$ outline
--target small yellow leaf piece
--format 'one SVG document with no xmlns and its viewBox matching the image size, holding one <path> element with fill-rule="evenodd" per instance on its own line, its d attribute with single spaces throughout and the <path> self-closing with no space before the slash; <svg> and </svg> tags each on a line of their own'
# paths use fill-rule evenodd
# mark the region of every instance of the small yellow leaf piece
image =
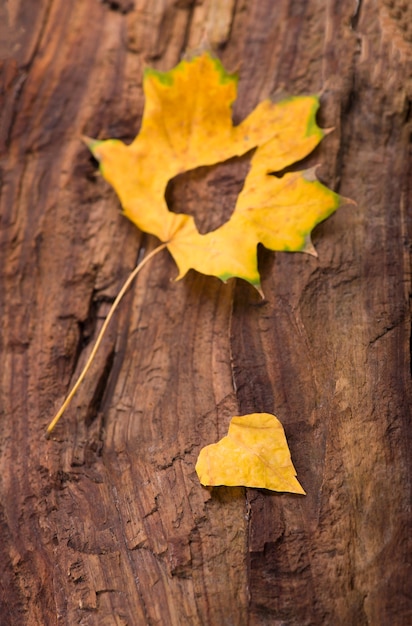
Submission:
<svg viewBox="0 0 412 626">
<path fill-rule="evenodd" d="M 257 265 L 257 244 L 261 243 L 271 250 L 299 251 L 313 253 L 310 234 L 313 227 L 336 210 L 341 198 L 317 181 L 312 170 L 277 176 L 273 175 L 308 155 L 326 134 L 317 124 L 315 118 L 319 105 L 318 96 L 291 97 L 279 102 L 263 101 L 236 127 L 232 120 L 232 107 L 237 91 L 237 77 L 226 72 L 220 61 L 206 53 L 188 60 L 184 60 L 167 73 L 147 69 L 144 76 L 145 105 L 140 133 L 129 146 L 116 139 L 101 141 L 86 139 L 87 144 L 99 163 L 102 174 L 115 189 L 120 199 L 125 215 L 143 231 L 153 234 L 166 244 L 178 266 L 180 279 L 190 269 L 216 276 L 225 281 L 232 276 L 238 276 L 258 286 L 260 281 Z M 231 217 L 222 227 L 203 235 L 198 232 L 193 216 L 169 212 L 165 198 L 165 190 L 170 179 L 186 171 L 203 166 L 209 166 L 246 153 L 255 148 L 250 170 Z"/>
<path fill-rule="evenodd" d="M 277 491 L 306 494 L 296 478 L 296 472 L 292 462 L 283 427 L 279 420 L 273 415 L 265 413 L 255 413 L 249 415 L 233 417 L 229 426 L 228 435 L 215 444 L 208 445 L 200 451 L 196 467 L 196 471 L 202 485 L 209 486 L 242 486 L 268 489 Z"/>
</svg>

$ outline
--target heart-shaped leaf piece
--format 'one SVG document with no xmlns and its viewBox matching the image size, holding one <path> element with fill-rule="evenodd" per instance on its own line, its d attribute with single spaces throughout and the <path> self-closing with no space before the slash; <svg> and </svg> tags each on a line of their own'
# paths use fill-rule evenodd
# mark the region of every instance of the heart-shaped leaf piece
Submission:
<svg viewBox="0 0 412 626">
<path fill-rule="evenodd" d="M 206 486 L 242 486 L 264 488 L 277 491 L 306 494 L 296 478 L 296 472 L 292 462 L 283 426 L 275 416 L 267 413 L 255 413 L 247 415 L 233 417 L 229 427 L 228 435 L 215 444 L 208 445 L 200 451 L 196 467 L 196 471 L 201 483 Z"/>
</svg>

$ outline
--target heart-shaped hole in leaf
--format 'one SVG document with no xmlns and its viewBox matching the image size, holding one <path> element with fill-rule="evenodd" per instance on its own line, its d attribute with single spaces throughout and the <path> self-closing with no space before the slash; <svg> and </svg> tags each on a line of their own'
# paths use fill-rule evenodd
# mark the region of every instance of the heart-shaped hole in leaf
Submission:
<svg viewBox="0 0 412 626">
<path fill-rule="evenodd" d="M 245 180 L 250 168 L 250 163 L 254 150 L 240 157 L 234 157 L 216 165 L 201 167 L 185 172 L 176 176 L 169 181 L 166 188 L 165 197 L 169 210 L 177 214 L 184 213 L 193 217 L 200 235 L 217 229 L 230 219 L 234 211 L 237 199 L 244 186 Z"/>
</svg>

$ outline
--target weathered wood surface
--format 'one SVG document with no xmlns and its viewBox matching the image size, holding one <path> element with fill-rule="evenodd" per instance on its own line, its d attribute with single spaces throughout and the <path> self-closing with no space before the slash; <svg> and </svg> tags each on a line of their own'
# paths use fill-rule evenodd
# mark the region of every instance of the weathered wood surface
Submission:
<svg viewBox="0 0 412 626">
<path fill-rule="evenodd" d="M 10 0 L 2 12 L 2 99 L 0 125 L 2 182 L 0 223 L 1 321 L 1 466 L 0 621 L 2 625 L 251 625 L 405 626 L 412 622 L 408 568 L 410 521 L 410 292 L 411 162 L 410 158 L 412 8 L 403 0 L 285 0 L 123 1 Z M 314 237 L 319 257 L 261 252 L 265 303 L 251 287 L 237 282 L 227 285 L 193 273 L 176 284 L 174 262 L 163 252 L 139 278 L 119 310 L 90 375 L 50 441 L 45 440 L 45 427 L 80 370 L 110 304 L 136 259 L 156 244 L 120 215 L 115 194 L 100 177 L 79 135 L 132 139 L 139 127 L 143 105 L 141 83 L 144 64 L 167 70 L 204 41 L 211 43 L 229 69 L 240 71 L 239 97 L 234 114 L 238 120 L 269 94 L 322 92 L 321 124 L 336 127 L 308 162 L 320 164 L 320 179 L 358 204 L 346 206 L 316 230 Z M 199 485 L 193 468 L 200 448 L 224 435 L 231 415 L 255 411 L 273 411 L 284 423 L 298 475 L 309 495 L 298 497 L 237 488 L 206 490 Z M 236 162 L 230 170 L 195 174 L 195 196 L 186 193 L 187 181 L 177 181 L 170 193 L 206 224 L 208 207 L 230 212 L 243 166 Z"/>
</svg>

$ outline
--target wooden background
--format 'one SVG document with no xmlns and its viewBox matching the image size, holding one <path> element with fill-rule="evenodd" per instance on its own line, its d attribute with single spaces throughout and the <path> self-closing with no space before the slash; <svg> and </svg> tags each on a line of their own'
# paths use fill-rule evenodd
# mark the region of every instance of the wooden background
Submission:
<svg viewBox="0 0 412 626">
<path fill-rule="evenodd" d="M 400 626 L 412 623 L 408 554 L 410 534 L 410 256 L 411 202 L 412 6 L 405 0 L 82 0 L 10 0 L 1 7 L 1 105 L 0 116 L 1 184 L 0 241 L 1 384 L 0 395 L 0 563 L 1 625 L 133 626 L 148 625 Z M 265 302 L 241 280 L 224 285 L 217 280 L 192 273 L 175 284 L 176 268 L 165 251 L 143 271 L 122 304 L 88 378 L 49 442 L 44 430 L 85 361 L 112 300 L 137 259 L 157 244 L 121 216 L 115 194 L 100 176 L 79 135 L 130 140 L 137 134 L 143 108 L 142 73 L 146 64 L 164 71 L 206 42 L 216 51 L 228 70 L 240 73 L 239 97 L 233 113 L 237 121 L 268 95 L 323 93 L 319 124 L 335 128 L 307 163 L 319 163 L 320 180 L 358 204 L 345 206 L 314 231 L 319 259 L 301 254 L 260 252 Z M 256 411 L 274 412 L 283 422 L 305 497 L 238 488 L 203 489 L 193 469 L 200 448 L 224 435 L 231 416 Z M 202 170 L 174 183 L 171 198 L 209 228 L 211 209 L 220 221 L 227 219 L 244 176 L 244 162 Z"/>
</svg>

